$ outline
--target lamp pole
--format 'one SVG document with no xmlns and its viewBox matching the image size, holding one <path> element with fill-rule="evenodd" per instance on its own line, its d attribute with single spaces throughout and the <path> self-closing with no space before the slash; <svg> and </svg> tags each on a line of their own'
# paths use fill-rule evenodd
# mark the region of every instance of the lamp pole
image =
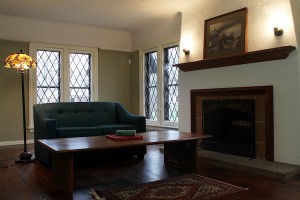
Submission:
<svg viewBox="0 0 300 200">
<path fill-rule="evenodd" d="M 26 121 L 25 104 L 25 100 L 24 83 L 24 76 L 25 70 L 20 70 L 22 86 L 22 102 L 23 124 L 23 128 L 24 146 L 24 152 L 19 155 L 19 159 L 14 162 L 19 163 L 26 163 L 35 161 L 35 158 L 32 158 L 32 154 L 29 152 L 28 151 L 27 147 L 26 130 Z"/>
<path fill-rule="evenodd" d="M 29 152 L 27 150 L 27 146 L 26 131 L 26 120 L 25 116 L 26 118 L 25 109 L 25 99 L 24 84 L 24 71 L 21 71 L 21 75 L 22 87 L 22 105 L 23 109 L 22 107 L 23 111 L 23 126 L 24 142 L 24 152 L 28 153 L 26 152 Z"/>
</svg>

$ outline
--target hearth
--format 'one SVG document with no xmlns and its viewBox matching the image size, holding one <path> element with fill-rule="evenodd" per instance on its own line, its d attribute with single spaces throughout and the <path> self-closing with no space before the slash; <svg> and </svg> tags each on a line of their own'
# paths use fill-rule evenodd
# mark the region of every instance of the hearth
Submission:
<svg viewBox="0 0 300 200">
<path fill-rule="evenodd" d="M 209 100 L 203 100 L 202 103 L 203 133 L 212 135 L 212 138 L 204 140 L 202 144 L 202 149 L 207 150 L 252 158 L 255 158 L 255 128 L 254 99 L 213 99 Z"/>
<path fill-rule="evenodd" d="M 221 148 L 223 153 L 236 155 L 237 154 L 251 158 L 265 159 L 269 161 L 274 161 L 274 148 L 273 93 L 273 86 L 255 86 L 253 87 L 216 88 L 210 89 L 196 89 L 190 91 L 191 99 L 191 132 L 198 133 L 203 133 L 213 135 L 217 140 L 204 142 L 203 148 L 214 148 L 209 150 L 217 151 Z M 225 117 L 230 119 L 228 125 L 220 124 L 219 125 L 221 116 L 234 115 L 238 112 L 241 116 L 239 120 L 234 117 Z M 226 139 L 216 135 L 219 130 L 217 129 L 225 129 L 226 136 L 229 135 Z M 217 124 L 214 124 L 205 125 L 205 120 L 214 117 L 217 115 L 217 119 L 212 120 Z M 221 114 L 209 113 L 213 110 L 221 110 Z M 221 147 L 216 147 L 216 144 L 221 145 Z M 208 108 L 205 108 L 205 104 L 208 104 Z M 239 139 L 231 139 L 235 136 Z M 236 133 L 237 130 L 243 133 Z M 227 126 L 232 128 L 223 128 Z M 235 142 L 240 139 L 239 143 Z M 234 104 L 238 104 L 235 106 L 231 106 Z"/>
</svg>

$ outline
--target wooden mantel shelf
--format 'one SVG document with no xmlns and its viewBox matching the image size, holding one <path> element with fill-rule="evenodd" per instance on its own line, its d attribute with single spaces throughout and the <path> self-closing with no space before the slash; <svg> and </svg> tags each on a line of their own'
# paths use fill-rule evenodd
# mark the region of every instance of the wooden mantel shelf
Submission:
<svg viewBox="0 0 300 200">
<path fill-rule="evenodd" d="M 192 62 L 184 63 L 176 65 L 181 70 L 185 72 L 188 71 L 200 70 L 205 69 L 213 68 L 230 66 L 244 64 L 260 62 L 284 59 L 288 57 L 290 52 L 294 50 L 296 48 L 293 46 L 281 46 L 283 47 L 279 47 L 270 49 L 266 49 L 257 51 L 249 52 L 222 57 L 207 59 Z"/>
</svg>

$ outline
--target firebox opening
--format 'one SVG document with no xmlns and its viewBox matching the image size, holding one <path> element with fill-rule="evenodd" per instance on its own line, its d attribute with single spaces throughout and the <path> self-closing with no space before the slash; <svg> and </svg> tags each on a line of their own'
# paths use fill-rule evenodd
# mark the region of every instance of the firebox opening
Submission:
<svg viewBox="0 0 300 200">
<path fill-rule="evenodd" d="M 206 134 L 212 135 L 212 138 L 204 140 L 202 145 L 202 149 L 212 151 L 235 155 L 252 158 L 255 158 L 255 126 L 254 99 L 225 99 L 223 100 L 202 100 L 202 107 L 203 133 Z"/>
</svg>

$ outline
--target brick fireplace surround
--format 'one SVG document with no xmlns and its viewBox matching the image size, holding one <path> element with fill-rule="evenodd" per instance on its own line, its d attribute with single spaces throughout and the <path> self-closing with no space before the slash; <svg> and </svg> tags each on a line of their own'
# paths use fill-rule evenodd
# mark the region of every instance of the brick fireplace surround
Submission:
<svg viewBox="0 0 300 200">
<path fill-rule="evenodd" d="M 255 109 L 254 107 L 255 115 L 255 144 L 256 158 L 265 159 L 269 161 L 274 161 L 274 143 L 273 110 L 273 86 L 256 86 L 254 87 L 248 87 L 226 88 L 206 89 L 192 90 L 190 91 L 191 101 L 191 131 L 197 133 L 202 133 L 202 100 L 206 100 L 235 99 L 254 99 Z"/>
</svg>

